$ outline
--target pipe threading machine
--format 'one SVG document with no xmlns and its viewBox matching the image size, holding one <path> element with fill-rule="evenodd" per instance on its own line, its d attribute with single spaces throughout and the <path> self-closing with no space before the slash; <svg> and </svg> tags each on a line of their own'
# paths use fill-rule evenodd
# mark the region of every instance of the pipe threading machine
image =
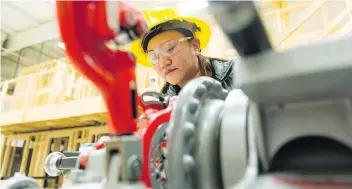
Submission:
<svg viewBox="0 0 352 189">
<path fill-rule="evenodd" d="M 189 82 L 176 98 L 168 99 L 163 95 L 153 92 L 146 93 L 145 96 L 156 96 L 162 101 L 144 102 L 142 96 L 137 95 L 134 70 L 135 64 L 133 56 L 128 52 L 112 50 L 106 46 L 107 41 L 123 45 L 140 37 L 146 32 L 146 25 L 141 14 L 121 2 L 113 1 L 57 1 L 57 10 L 61 36 L 66 46 L 67 53 L 78 70 L 95 83 L 101 92 L 109 113 L 111 137 L 98 142 L 90 149 L 83 152 L 56 152 L 49 155 L 45 162 L 46 172 L 54 177 L 69 170 L 69 175 L 62 187 L 67 189 L 128 188 L 166 188 L 170 189 L 191 188 L 197 189 L 232 188 L 352 188 L 352 36 L 303 46 L 281 52 L 275 52 L 272 48 L 253 2 L 240 1 L 224 2 L 217 1 L 209 2 L 209 9 L 238 52 L 241 58 L 234 66 L 234 83 L 237 88 L 229 92 L 223 89 L 220 82 L 208 77 L 199 77 Z M 143 114 L 138 118 L 137 106 L 143 107 Z M 13 179 L 13 183 L 18 183 L 25 179 L 20 179 Z"/>
</svg>

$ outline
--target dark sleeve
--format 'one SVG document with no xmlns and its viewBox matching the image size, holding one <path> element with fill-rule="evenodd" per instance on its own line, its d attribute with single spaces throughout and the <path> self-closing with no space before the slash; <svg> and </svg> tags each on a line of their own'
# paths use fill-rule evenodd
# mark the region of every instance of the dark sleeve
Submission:
<svg viewBox="0 0 352 189">
<path fill-rule="evenodd" d="M 170 97 L 175 96 L 179 93 L 170 85 L 169 84 L 168 90 L 167 88 L 166 92 L 164 92 L 164 94 Z"/>
<path fill-rule="evenodd" d="M 228 72 L 227 71 L 226 75 L 222 81 L 221 81 L 223 88 L 228 90 L 229 91 L 235 88 L 234 85 L 234 74 L 232 66 L 234 65 L 232 65 Z"/>
</svg>

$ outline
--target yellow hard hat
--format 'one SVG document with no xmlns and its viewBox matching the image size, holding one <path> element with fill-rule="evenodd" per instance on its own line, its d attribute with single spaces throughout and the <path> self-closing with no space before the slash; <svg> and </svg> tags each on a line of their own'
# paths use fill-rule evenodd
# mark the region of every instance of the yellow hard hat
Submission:
<svg viewBox="0 0 352 189">
<path fill-rule="evenodd" d="M 176 9 L 172 8 L 163 8 L 155 9 L 156 8 L 147 10 L 143 13 L 148 25 L 148 28 L 151 29 L 161 24 L 165 23 L 169 21 L 186 21 L 187 23 L 191 23 L 196 25 L 198 30 L 194 31 L 194 37 L 200 40 L 200 49 L 203 50 L 207 45 L 210 39 L 211 31 L 208 25 L 203 21 L 197 18 L 185 17 L 179 15 Z M 131 45 L 131 52 L 134 53 L 137 63 L 141 64 L 150 68 L 152 65 L 142 47 L 142 43 L 143 39 L 135 40 Z M 148 33 L 144 36 L 146 37 L 150 33 Z M 174 29 L 178 28 L 176 25 Z"/>
</svg>

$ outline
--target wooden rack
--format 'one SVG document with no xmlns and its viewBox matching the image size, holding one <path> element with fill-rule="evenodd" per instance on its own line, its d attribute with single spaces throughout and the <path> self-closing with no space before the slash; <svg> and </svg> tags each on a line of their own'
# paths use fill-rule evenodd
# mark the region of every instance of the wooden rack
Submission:
<svg viewBox="0 0 352 189">
<path fill-rule="evenodd" d="M 66 129 L 46 131 L 35 132 L 19 134 L 6 135 L 1 147 L 1 176 L 4 177 L 12 176 L 16 172 L 21 172 L 32 177 L 42 177 L 46 176 L 43 166 L 44 166 L 44 161 L 46 157 L 50 152 L 59 151 L 78 151 L 80 144 L 85 143 L 96 142 L 102 135 L 107 135 L 108 132 L 107 125 L 101 126 L 82 127 Z M 44 187 L 54 188 L 55 181 L 46 179 L 41 179 L 37 181 Z M 60 186 L 62 182 L 62 178 L 60 178 Z M 13 163 L 17 161 L 17 166 Z"/>
</svg>

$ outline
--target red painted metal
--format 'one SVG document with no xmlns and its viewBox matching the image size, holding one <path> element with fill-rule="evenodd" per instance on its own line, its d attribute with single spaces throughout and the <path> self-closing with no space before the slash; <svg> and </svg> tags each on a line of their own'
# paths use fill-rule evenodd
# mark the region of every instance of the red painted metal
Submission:
<svg viewBox="0 0 352 189">
<path fill-rule="evenodd" d="M 67 54 L 76 68 L 97 86 L 101 93 L 107 108 L 109 117 L 109 132 L 115 135 L 132 134 L 139 136 L 143 139 L 143 164 L 141 180 L 145 183 L 147 187 L 151 187 L 151 185 L 148 168 L 149 162 L 149 150 L 152 139 L 155 132 L 160 125 L 170 120 L 172 102 L 167 108 L 153 104 L 146 106 L 142 104 L 136 90 L 135 61 L 129 52 L 118 51 L 109 49 L 106 45 L 106 42 L 114 39 L 122 31 L 135 28 L 138 36 L 142 36 L 146 31 L 146 23 L 142 14 L 127 6 L 123 2 L 118 2 L 116 24 L 119 29 L 110 28 L 107 20 L 109 16 L 106 9 L 110 2 L 106 1 L 61 1 L 57 0 L 56 4 L 59 27 L 61 38 L 65 45 Z M 85 168 L 89 155 L 89 151 L 81 156 L 80 165 Z M 138 111 L 137 106 L 142 107 L 143 116 L 136 120 Z M 101 149 L 104 145 L 96 145 L 91 150 Z"/>
<path fill-rule="evenodd" d="M 156 163 L 154 162 L 150 162 L 152 161 L 149 157 L 150 148 L 154 133 L 158 128 L 161 125 L 165 123 L 170 122 L 169 121 L 171 117 L 172 107 L 176 100 L 176 98 L 175 97 L 169 104 L 167 108 L 162 110 L 157 110 L 149 109 L 141 116 L 145 119 L 141 119 L 141 125 L 138 125 L 139 129 L 137 133 L 136 134 L 137 136 L 141 136 L 143 139 L 143 161 L 142 176 L 141 178 L 145 183 L 147 187 L 151 187 L 150 175 L 151 175 L 154 170 L 150 170 L 149 167 L 150 163 Z"/>
<path fill-rule="evenodd" d="M 107 19 L 109 16 L 106 9 L 108 3 L 114 2 L 102 1 L 57 1 L 56 3 L 58 20 L 61 37 L 65 45 L 67 54 L 77 69 L 95 84 L 99 89 L 106 104 L 110 120 L 109 129 L 112 134 L 131 134 L 136 131 L 136 118 L 134 115 L 137 109 L 133 102 L 139 102 L 138 95 L 132 95 L 132 92 L 136 94 L 135 61 L 132 57 L 129 52 L 111 50 L 106 46 L 106 42 L 113 39 L 118 35 L 122 28 L 131 28 L 131 24 L 126 21 L 126 14 L 136 19 L 137 28 L 145 28 L 146 23 L 143 18 L 142 14 L 127 6 L 121 2 L 118 2 L 118 9 L 116 10 L 119 15 L 116 21 L 117 30 L 110 28 Z M 145 31 L 142 29 L 138 29 L 141 37 Z"/>
</svg>

